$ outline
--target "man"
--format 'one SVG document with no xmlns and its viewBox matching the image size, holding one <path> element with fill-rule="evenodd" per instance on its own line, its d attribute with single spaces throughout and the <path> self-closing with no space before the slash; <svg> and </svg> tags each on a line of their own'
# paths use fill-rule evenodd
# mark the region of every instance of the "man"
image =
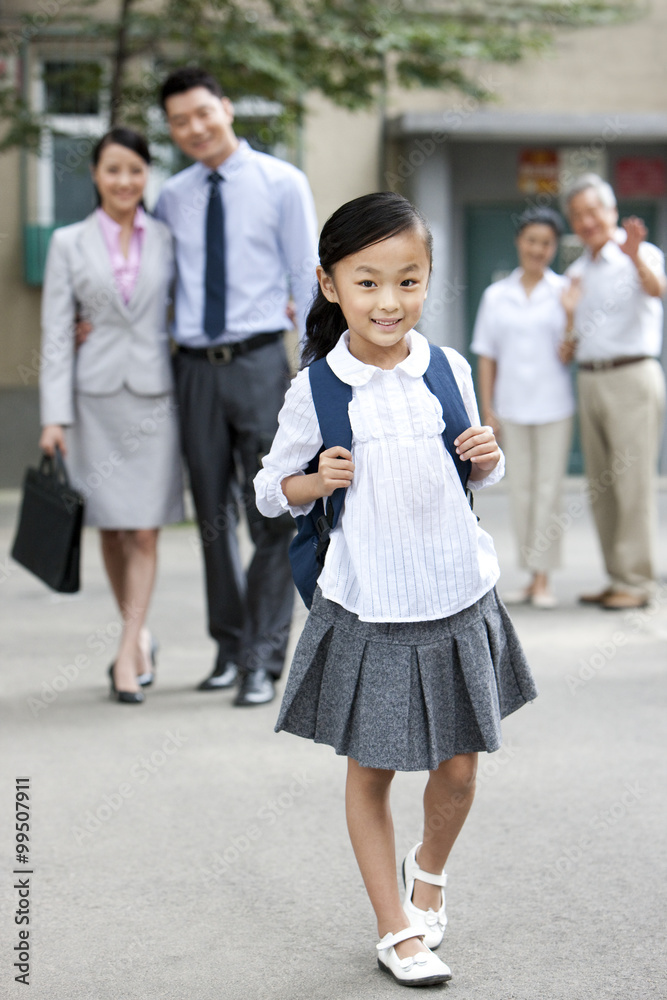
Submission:
<svg viewBox="0 0 667 1000">
<path fill-rule="evenodd" d="M 581 595 L 580 602 L 618 611 L 646 606 L 655 588 L 654 537 L 656 522 L 656 469 L 665 403 L 665 380 L 659 361 L 662 337 L 662 297 L 666 286 L 663 255 L 657 247 L 645 242 L 646 228 L 636 216 L 623 221 L 623 229 L 618 229 L 618 212 L 612 187 L 595 174 L 586 174 L 567 190 L 565 200 L 572 229 L 585 245 L 584 254 L 567 271 L 581 291 L 575 314 L 575 330 L 581 436 L 590 500 L 610 583 L 600 593 Z"/>
<path fill-rule="evenodd" d="M 293 586 L 287 552 L 293 529 L 289 516 L 277 524 L 260 516 L 255 507 L 252 482 L 277 428 L 277 417 L 289 379 L 283 336 L 289 293 L 294 299 L 299 323 L 303 325 L 313 292 L 317 259 L 317 226 L 312 196 L 305 176 L 290 164 L 253 150 L 234 134 L 234 108 L 213 77 L 201 69 L 185 67 L 172 73 L 162 86 L 161 101 L 174 143 L 196 163 L 168 180 L 161 192 L 154 214 L 169 225 L 175 241 L 177 276 L 173 335 L 177 346 L 174 366 L 183 448 L 188 468 L 204 553 L 209 631 L 219 646 L 212 674 L 198 686 L 205 692 L 232 687 L 240 670 L 241 684 L 234 705 L 252 705 L 268 702 L 275 696 L 274 683 L 283 668 L 293 604 Z M 245 507 L 255 551 L 246 575 L 241 570 L 236 533 L 238 502 Z"/>
</svg>

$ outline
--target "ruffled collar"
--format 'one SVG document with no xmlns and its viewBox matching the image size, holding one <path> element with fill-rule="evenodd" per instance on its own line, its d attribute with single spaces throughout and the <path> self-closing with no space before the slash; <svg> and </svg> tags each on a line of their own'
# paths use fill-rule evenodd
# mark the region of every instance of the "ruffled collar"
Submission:
<svg viewBox="0 0 667 1000">
<path fill-rule="evenodd" d="M 336 376 L 345 383 L 352 386 L 363 386 L 379 373 L 383 373 L 387 370 L 362 362 L 349 352 L 349 331 L 344 331 L 335 347 L 326 356 L 327 363 Z M 412 378 L 423 378 L 430 361 L 430 349 L 428 340 L 413 328 L 406 335 L 406 341 L 410 352 L 405 360 L 396 365 L 391 371 L 400 372 Z"/>
</svg>

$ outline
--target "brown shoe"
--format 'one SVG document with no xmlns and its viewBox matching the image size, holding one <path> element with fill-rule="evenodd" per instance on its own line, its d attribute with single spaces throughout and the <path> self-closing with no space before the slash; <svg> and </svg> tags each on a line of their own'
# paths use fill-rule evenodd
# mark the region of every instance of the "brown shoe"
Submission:
<svg viewBox="0 0 667 1000">
<path fill-rule="evenodd" d="M 613 588 L 609 587 L 600 592 L 579 595 L 578 602 L 585 605 L 602 605 L 606 599 L 614 593 Z"/>
<path fill-rule="evenodd" d="M 609 594 L 601 603 L 602 608 L 609 610 L 631 610 L 646 607 L 649 603 L 649 599 L 644 596 L 640 596 L 624 592 L 616 591 Z"/>
</svg>

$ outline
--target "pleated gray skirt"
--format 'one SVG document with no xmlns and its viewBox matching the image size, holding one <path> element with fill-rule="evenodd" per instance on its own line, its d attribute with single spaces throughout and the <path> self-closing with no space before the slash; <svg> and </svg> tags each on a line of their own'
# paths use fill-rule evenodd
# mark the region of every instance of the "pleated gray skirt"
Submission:
<svg viewBox="0 0 667 1000">
<path fill-rule="evenodd" d="M 75 422 L 67 431 L 68 453 L 66 463 L 71 481 L 85 496 L 85 521 L 87 525 L 107 529 L 149 529 L 184 520 L 183 487 L 176 405 L 172 393 L 151 397 L 139 396 L 124 387 L 112 395 L 96 396 L 79 393 L 75 394 Z"/>
<path fill-rule="evenodd" d="M 352 757 L 363 766 L 407 771 L 431 770 L 457 754 L 496 750 L 502 744 L 500 720 L 537 696 L 537 690 L 514 627 L 494 588 L 472 606 L 449 617 L 433 621 L 401 623 L 364 622 L 339 605 L 324 598 L 318 587 L 312 608 L 295 651 L 276 728 L 332 746 L 338 754 Z"/>
</svg>

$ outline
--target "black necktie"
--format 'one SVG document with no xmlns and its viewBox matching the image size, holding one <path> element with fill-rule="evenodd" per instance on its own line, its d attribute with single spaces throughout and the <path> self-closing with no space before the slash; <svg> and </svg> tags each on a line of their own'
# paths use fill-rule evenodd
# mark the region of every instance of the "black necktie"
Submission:
<svg viewBox="0 0 667 1000">
<path fill-rule="evenodd" d="M 224 179 L 216 172 L 212 172 L 209 176 L 210 190 L 206 223 L 206 255 L 204 329 L 209 339 L 216 339 L 225 331 L 226 309 L 226 270 L 224 224 L 224 211 L 219 183 Z"/>
</svg>

